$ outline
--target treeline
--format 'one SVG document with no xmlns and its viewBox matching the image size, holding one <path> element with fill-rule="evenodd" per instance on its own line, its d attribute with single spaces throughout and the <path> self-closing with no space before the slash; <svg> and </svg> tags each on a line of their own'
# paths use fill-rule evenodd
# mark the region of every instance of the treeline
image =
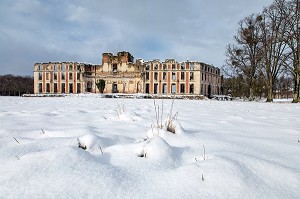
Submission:
<svg viewBox="0 0 300 199">
<path fill-rule="evenodd" d="M 300 65 L 299 61 L 300 53 L 300 23 L 300 7 L 299 0 L 275 0 L 271 5 L 263 9 L 262 13 L 252 14 L 239 22 L 237 31 L 233 42 L 228 45 L 226 51 L 226 65 L 223 66 L 222 70 L 225 75 L 223 82 L 223 89 L 225 93 L 240 97 L 248 97 L 251 101 L 256 97 L 266 97 L 268 102 L 273 101 L 274 97 L 280 94 L 288 96 L 292 92 L 293 102 L 300 102 Z"/>
<path fill-rule="evenodd" d="M 20 96 L 23 94 L 29 94 L 33 93 L 34 86 L 34 82 L 33 77 L 29 76 L 16 76 L 9 74 L 5 75 L 0 75 L 0 95 L 3 96 Z"/>
</svg>

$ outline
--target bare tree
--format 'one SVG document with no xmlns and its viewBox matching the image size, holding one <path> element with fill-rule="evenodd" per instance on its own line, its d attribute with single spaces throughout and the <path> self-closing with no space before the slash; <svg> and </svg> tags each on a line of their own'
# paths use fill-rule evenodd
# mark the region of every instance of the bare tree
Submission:
<svg viewBox="0 0 300 199">
<path fill-rule="evenodd" d="M 262 65 L 261 70 L 264 77 L 267 88 L 267 102 L 272 102 L 273 100 L 274 84 L 276 80 L 282 71 L 283 70 L 283 66 L 286 62 L 288 56 L 287 53 L 287 45 L 284 39 L 284 32 L 287 27 L 287 21 L 284 17 L 284 15 L 281 11 L 282 7 L 284 3 L 284 0 L 276 0 L 272 5 L 264 9 L 261 16 L 262 18 L 260 25 L 262 33 L 262 41 L 261 39 L 263 50 Z"/>
<path fill-rule="evenodd" d="M 234 38 L 235 44 L 228 44 L 226 54 L 227 58 L 226 62 L 227 66 L 231 67 L 237 75 L 242 75 L 246 85 L 248 86 L 248 95 L 250 100 L 253 100 L 254 84 L 255 78 L 257 77 L 258 67 L 260 63 L 262 56 L 261 30 L 260 28 L 261 16 L 253 14 L 240 21 L 238 30 L 237 34 Z"/>
</svg>

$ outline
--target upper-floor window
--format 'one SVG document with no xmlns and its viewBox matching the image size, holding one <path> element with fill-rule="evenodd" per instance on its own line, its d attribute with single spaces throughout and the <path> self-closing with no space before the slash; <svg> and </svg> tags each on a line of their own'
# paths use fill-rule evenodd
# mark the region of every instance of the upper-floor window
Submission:
<svg viewBox="0 0 300 199">
<path fill-rule="evenodd" d="M 154 78 L 157 82 L 158 78 L 158 73 L 156 71 L 154 74 Z"/>
<path fill-rule="evenodd" d="M 72 80 L 73 78 L 73 73 L 69 73 L 69 80 Z"/>
<path fill-rule="evenodd" d="M 185 64 L 183 62 L 181 65 L 181 70 L 184 70 L 185 68 Z"/>
<path fill-rule="evenodd" d="M 71 65 L 69 65 L 69 70 L 73 70 L 73 66 Z"/>
<path fill-rule="evenodd" d="M 195 65 L 192 63 L 190 63 L 190 69 L 193 70 L 195 69 Z"/>
<path fill-rule="evenodd" d="M 185 78 L 185 73 L 183 72 L 181 72 L 181 80 L 184 80 Z"/>
<path fill-rule="evenodd" d="M 117 64 L 113 64 L 113 72 L 117 72 Z"/>
<path fill-rule="evenodd" d="M 54 65 L 53 68 L 55 72 L 57 69 L 57 65 Z"/>
<path fill-rule="evenodd" d="M 61 68 L 61 70 L 64 70 L 62 71 L 66 70 L 66 66 L 64 65 L 62 65 Z"/>
<path fill-rule="evenodd" d="M 43 73 L 39 72 L 39 80 L 42 80 L 42 74 Z"/>
<path fill-rule="evenodd" d="M 163 64 L 163 70 L 167 70 L 167 65 L 165 64 Z"/>
<path fill-rule="evenodd" d="M 149 80 L 149 72 L 146 72 L 146 80 Z"/>
<path fill-rule="evenodd" d="M 148 65 L 146 65 L 146 70 L 149 70 L 150 68 L 150 66 Z"/>
<path fill-rule="evenodd" d="M 41 65 L 39 65 L 38 68 L 39 71 L 43 70 L 43 66 Z"/>
<path fill-rule="evenodd" d="M 64 80 L 65 80 L 65 73 L 61 73 L 61 79 Z"/>
<path fill-rule="evenodd" d="M 190 80 L 194 80 L 194 72 L 190 72 Z"/>
<path fill-rule="evenodd" d="M 158 69 L 158 65 L 157 63 L 154 67 L 155 71 L 156 70 Z"/>
<path fill-rule="evenodd" d="M 56 80 L 57 80 L 57 73 L 55 73 L 57 72 L 53 73 L 53 79 Z"/>
<path fill-rule="evenodd" d="M 176 73 L 174 72 L 172 72 L 172 80 L 176 80 Z"/>
<path fill-rule="evenodd" d="M 77 67 L 77 70 L 81 70 L 79 64 Z"/>
<path fill-rule="evenodd" d="M 176 65 L 174 64 L 172 64 L 172 70 L 175 70 L 176 69 Z"/>
<path fill-rule="evenodd" d="M 165 72 L 163 72 L 163 80 L 166 80 L 167 78 L 167 73 Z"/>
<path fill-rule="evenodd" d="M 77 80 L 80 80 L 80 73 L 77 73 Z"/>
</svg>

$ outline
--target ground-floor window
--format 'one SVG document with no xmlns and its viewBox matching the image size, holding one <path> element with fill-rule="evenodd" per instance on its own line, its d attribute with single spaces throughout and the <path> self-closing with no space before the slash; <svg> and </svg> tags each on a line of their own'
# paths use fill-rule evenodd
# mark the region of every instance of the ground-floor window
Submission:
<svg viewBox="0 0 300 199">
<path fill-rule="evenodd" d="M 46 83 L 46 92 L 49 93 L 50 93 L 50 83 Z"/>
<path fill-rule="evenodd" d="M 185 91 L 185 84 L 180 84 L 180 93 L 184 93 Z"/>
<path fill-rule="evenodd" d="M 65 83 L 62 83 L 61 86 L 61 93 L 65 93 Z"/>
<path fill-rule="evenodd" d="M 77 93 L 81 93 L 81 83 L 77 83 Z"/>
<path fill-rule="evenodd" d="M 57 93 L 57 83 L 54 83 L 54 93 Z"/>
<path fill-rule="evenodd" d="M 162 89 L 162 93 L 165 94 L 167 93 L 167 84 L 164 83 Z"/>
<path fill-rule="evenodd" d="M 158 84 L 156 84 L 158 83 L 154 84 L 154 94 L 157 94 L 158 92 Z"/>
<path fill-rule="evenodd" d="M 176 94 L 176 84 L 172 84 L 171 87 L 171 92 L 172 94 Z"/>
<path fill-rule="evenodd" d="M 73 83 L 69 83 L 69 93 L 73 93 Z"/>
<path fill-rule="evenodd" d="M 194 94 L 194 84 L 190 84 L 189 89 L 190 94 Z"/>
<path fill-rule="evenodd" d="M 39 83 L 38 87 L 39 91 L 39 93 L 42 93 L 42 83 Z"/>
<path fill-rule="evenodd" d="M 150 92 L 149 85 L 149 84 L 147 82 L 145 89 L 145 93 L 149 94 L 150 93 L 149 90 Z"/>
</svg>

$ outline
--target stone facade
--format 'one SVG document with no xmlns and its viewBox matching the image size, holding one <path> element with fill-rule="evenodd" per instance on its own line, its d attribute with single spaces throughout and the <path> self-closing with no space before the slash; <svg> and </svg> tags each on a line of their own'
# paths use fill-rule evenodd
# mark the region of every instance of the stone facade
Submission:
<svg viewBox="0 0 300 199">
<path fill-rule="evenodd" d="M 38 63 L 34 64 L 34 90 L 35 94 L 81 93 L 90 92 L 95 93 L 99 92 L 96 86 L 96 82 L 102 78 L 106 83 L 104 93 L 124 93 L 128 94 L 143 93 L 162 95 L 204 95 L 208 96 L 218 94 L 220 94 L 221 83 L 220 76 L 220 69 L 200 62 L 186 61 L 180 63 L 173 59 L 168 59 L 162 62 L 155 60 L 144 62 L 139 59 L 134 62 L 134 57 L 128 52 L 118 52 L 117 55 L 110 53 L 102 53 L 102 65 L 97 65 L 74 62 L 60 62 Z"/>
</svg>

